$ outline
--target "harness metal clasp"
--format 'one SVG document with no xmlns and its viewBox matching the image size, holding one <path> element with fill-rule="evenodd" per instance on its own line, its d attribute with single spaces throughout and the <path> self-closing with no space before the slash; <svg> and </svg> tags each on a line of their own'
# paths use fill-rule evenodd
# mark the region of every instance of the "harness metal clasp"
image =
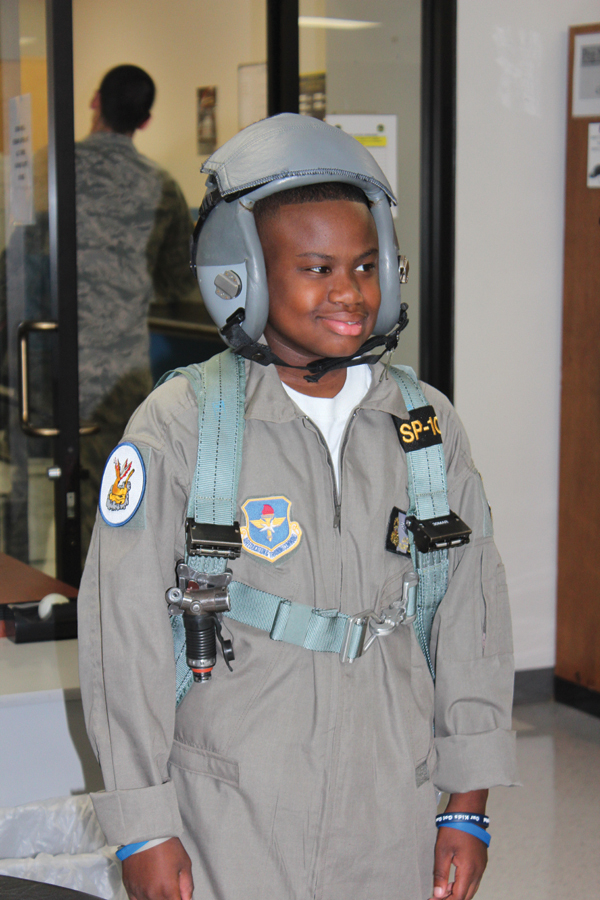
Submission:
<svg viewBox="0 0 600 900">
<path fill-rule="evenodd" d="M 374 610 L 369 609 L 349 617 L 346 622 L 344 636 L 339 654 L 341 663 L 351 663 L 365 653 L 377 639 L 391 634 L 399 625 L 412 623 L 416 617 L 416 605 L 418 581 L 418 575 L 413 570 L 404 574 L 401 598 L 391 603 L 389 607 L 378 614 Z M 349 655 L 356 625 L 362 628 L 355 654 L 352 658 Z M 367 638 L 367 626 L 370 632 Z"/>
</svg>

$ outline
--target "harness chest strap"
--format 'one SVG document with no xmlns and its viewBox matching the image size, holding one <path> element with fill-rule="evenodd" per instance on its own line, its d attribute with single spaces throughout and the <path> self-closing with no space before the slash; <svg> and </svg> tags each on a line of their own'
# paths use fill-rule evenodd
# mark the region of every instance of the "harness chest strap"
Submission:
<svg viewBox="0 0 600 900">
<path fill-rule="evenodd" d="M 235 520 L 244 426 L 245 364 L 240 356 L 227 350 L 207 361 L 170 372 L 159 383 L 180 374 L 188 379 L 197 396 L 199 432 L 198 458 L 188 505 L 188 517 L 204 524 L 232 525 Z M 341 653 L 343 659 L 352 660 L 361 654 L 371 609 L 350 617 L 335 610 L 320 610 L 264 592 L 238 582 L 232 582 L 230 588 L 231 610 L 224 615 L 242 623 L 267 631 L 273 640 L 281 640 L 316 651 Z M 411 618 L 416 615 L 415 631 L 433 677 L 434 671 L 429 652 L 429 641 L 434 614 L 447 588 L 448 562 L 446 549 L 425 554 L 416 549 L 413 536 L 409 534 L 413 563 L 419 576 L 418 592 L 409 591 L 410 607 L 404 611 Z M 441 444 L 407 453 L 410 512 L 418 519 L 427 519 L 448 513 L 445 463 Z M 184 630 L 180 615 L 171 618 L 175 650 L 178 703 L 185 695 L 194 680 L 186 662 Z M 428 405 L 411 368 L 393 367 L 389 371 L 397 382 L 409 410 Z M 186 549 L 186 563 L 200 573 L 219 574 L 225 571 L 227 559 L 201 555 L 189 555 Z"/>
</svg>

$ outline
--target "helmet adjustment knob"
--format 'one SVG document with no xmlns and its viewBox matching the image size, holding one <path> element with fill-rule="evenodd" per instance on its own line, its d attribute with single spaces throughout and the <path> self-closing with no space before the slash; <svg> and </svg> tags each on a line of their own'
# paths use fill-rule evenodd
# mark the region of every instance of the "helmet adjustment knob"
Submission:
<svg viewBox="0 0 600 900">
<path fill-rule="evenodd" d="M 215 277 L 214 282 L 216 293 L 219 297 L 225 300 L 231 300 L 238 296 L 242 290 L 242 281 L 236 272 L 232 270 L 227 270 L 223 273 L 220 273 Z"/>
</svg>

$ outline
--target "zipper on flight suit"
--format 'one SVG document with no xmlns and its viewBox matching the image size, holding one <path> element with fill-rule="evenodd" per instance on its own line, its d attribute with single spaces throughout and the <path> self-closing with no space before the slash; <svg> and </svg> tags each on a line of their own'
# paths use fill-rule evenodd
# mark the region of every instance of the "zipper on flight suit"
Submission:
<svg viewBox="0 0 600 900">
<path fill-rule="evenodd" d="M 312 420 L 309 416 L 303 416 L 302 420 L 305 427 L 307 422 L 313 428 L 326 452 L 327 460 L 330 469 L 332 480 L 334 511 L 333 528 L 339 531 L 341 523 L 341 497 L 338 493 L 336 477 L 332 459 L 328 444 L 319 428 Z M 340 451 L 340 475 L 342 470 L 342 464 L 344 451 L 346 446 L 351 426 L 360 408 L 358 406 L 352 413 L 347 423 L 342 440 Z"/>
<path fill-rule="evenodd" d="M 337 533 L 336 548 L 339 555 L 339 562 L 337 567 L 339 571 L 339 583 L 337 587 L 341 599 L 343 576 L 343 569 L 342 552 L 340 544 L 341 538 L 341 496 L 338 492 L 335 471 L 329 447 L 321 431 L 308 415 L 302 417 L 303 426 L 313 430 L 325 450 L 331 476 L 334 508 L 333 528 Z M 319 861 L 323 855 L 323 834 L 319 839 L 314 863 L 315 867 L 311 877 L 312 884 L 312 896 L 316 897 L 319 890 Z M 360 408 L 358 406 L 352 413 L 348 420 L 340 447 L 340 485 L 344 452 L 348 441 L 350 428 Z M 338 732 L 339 724 L 338 720 L 339 700 L 331 723 L 332 757 L 339 756 L 339 747 L 335 751 L 336 741 L 335 736 Z M 338 692 L 341 686 L 341 666 L 337 665 L 333 669 L 332 687 L 335 682 Z M 322 818 L 329 819 L 331 812 L 328 807 L 331 802 L 328 791 L 322 806 Z M 337 771 L 338 758 L 332 767 Z M 330 771 L 328 781 L 331 775 Z"/>
</svg>

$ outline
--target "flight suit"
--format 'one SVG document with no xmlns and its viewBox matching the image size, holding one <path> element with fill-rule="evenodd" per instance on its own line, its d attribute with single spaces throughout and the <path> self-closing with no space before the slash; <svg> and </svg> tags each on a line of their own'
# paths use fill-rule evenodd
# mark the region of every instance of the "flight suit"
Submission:
<svg viewBox="0 0 600 900">
<path fill-rule="evenodd" d="M 164 836 L 180 836 L 192 859 L 196 898 L 236 898 L 414 900 L 431 896 L 437 789 L 456 793 L 516 782 L 514 737 L 510 730 L 513 674 L 511 630 L 504 571 L 493 542 L 488 505 L 462 426 L 447 399 L 427 385 L 424 392 L 437 411 L 447 465 L 449 506 L 474 530 L 469 545 L 450 551 L 450 585 L 434 621 L 431 648 L 436 670 L 435 687 L 411 624 L 381 638 L 355 663 L 342 665 L 336 653 L 316 652 L 271 639 L 268 633 L 226 618 L 223 629 L 233 637 L 236 657 L 231 674 L 220 658 L 209 683 L 193 686 L 176 712 L 172 637 L 164 594 L 175 583 L 174 566 L 183 556 L 187 504 L 198 452 L 197 398 L 185 378 L 175 378 L 154 391 L 130 420 L 124 439 L 140 449 L 146 466 L 146 491 L 136 515 L 122 528 L 97 521 L 80 593 L 81 684 L 88 731 L 102 768 L 106 790 L 92 798 L 110 844 L 123 844 Z M 285 393 L 275 369 L 247 362 L 245 428 L 237 516 L 250 535 L 239 559 L 230 562 L 235 580 L 296 602 L 352 614 L 368 608 L 383 609 L 400 596 L 403 576 L 413 565 L 408 557 L 385 549 L 392 507 L 408 510 L 407 467 L 392 417 L 409 418 L 400 390 L 381 364 L 374 365 L 372 386 L 349 420 L 342 445 L 341 488 L 338 492 L 327 448 L 317 429 Z M 257 510 L 275 510 L 288 534 L 284 553 L 269 547 L 268 527 L 249 529 Z"/>
</svg>

